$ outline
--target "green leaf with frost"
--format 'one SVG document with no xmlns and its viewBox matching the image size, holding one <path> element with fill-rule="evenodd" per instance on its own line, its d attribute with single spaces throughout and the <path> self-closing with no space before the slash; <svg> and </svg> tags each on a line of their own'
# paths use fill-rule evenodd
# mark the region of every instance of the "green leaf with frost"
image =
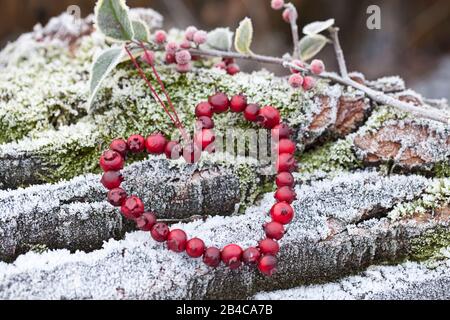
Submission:
<svg viewBox="0 0 450 320">
<path fill-rule="evenodd" d="M 103 82 L 106 78 L 117 65 L 122 62 L 126 54 L 124 49 L 121 47 L 113 47 L 105 50 L 101 53 L 95 61 L 92 68 L 90 82 L 90 95 L 89 99 L 88 104 L 90 111 L 92 111 L 92 106 L 96 96 Z"/>
<path fill-rule="evenodd" d="M 132 22 L 134 33 L 134 40 L 145 42 L 149 41 L 150 37 L 150 32 L 148 27 L 146 23 L 141 20 L 133 20 Z"/>
<path fill-rule="evenodd" d="M 318 34 L 316 35 L 308 35 L 304 37 L 300 40 L 299 46 L 301 59 L 303 61 L 307 61 L 311 59 L 317 55 L 326 45 L 329 41 L 325 36 Z"/>
<path fill-rule="evenodd" d="M 307 25 L 303 28 L 303 33 L 306 35 L 315 35 L 320 33 L 328 29 L 334 25 L 336 20 L 332 19 L 328 19 L 330 20 L 323 21 L 319 21 L 313 22 Z"/>
<path fill-rule="evenodd" d="M 133 24 L 129 16 L 129 9 L 124 0 L 98 0 L 95 10 L 96 24 L 99 30 L 108 38 L 115 41 L 129 41 L 134 39 L 134 33 Z"/>
<path fill-rule="evenodd" d="M 251 19 L 248 17 L 241 21 L 239 26 L 236 32 L 235 43 L 235 47 L 236 51 L 242 54 L 250 54 L 252 53 L 250 48 L 252 43 L 253 37 L 253 27 Z"/>
<path fill-rule="evenodd" d="M 208 33 L 206 45 L 212 49 L 214 49 L 224 51 L 230 51 L 232 47 L 232 43 L 234 34 L 235 33 L 231 32 L 229 28 L 218 28 Z"/>
</svg>

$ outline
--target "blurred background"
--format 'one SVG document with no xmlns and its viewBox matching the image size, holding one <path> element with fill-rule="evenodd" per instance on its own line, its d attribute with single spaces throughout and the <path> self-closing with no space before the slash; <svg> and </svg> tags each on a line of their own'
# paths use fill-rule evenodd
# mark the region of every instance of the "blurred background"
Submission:
<svg viewBox="0 0 450 320">
<path fill-rule="evenodd" d="M 450 97 L 450 0 L 292 0 L 297 6 L 300 12 L 300 27 L 312 21 L 323 20 L 333 17 L 341 30 L 341 40 L 350 70 L 363 72 L 368 80 L 387 75 L 400 75 L 407 81 L 408 85 L 430 98 Z M 228 26 L 234 30 L 242 18 L 248 16 L 252 18 L 255 28 L 254 52 L 279 56 L 291 51 L 292 44 L 289 25 L 282 20 L 280 11 L 275 11 L 270 8 L 270 0 L 127 0 L 130 7 L 150 7 L 165 15 L 165 28 L 175 27 L 184 28 L 189 25 L 195 25 L 208 30 L 221 26 Z M 31 31 L 33 26 L 37 23 L 45 24 L 50 18 L 64 11 L 71 5 L 80 5 L 83 17 L 93 12 L 95 0 L 0 0 L 2 11 L 0 15 L 0 48 L 17 38 L 23 32 Z M 381 9 L 381 30 L 368 30 L 366 23 L 369 16 L 366 12 L 369 5 L 378 5 Z M 321 54 L 329 69 L 337 69 L 331 46 Z M 259 66 L 241 63 L 245 71 Z M 273 69 L 273 66 L 263 66 L 281 75 L 283 70 Z"/>
</svg>

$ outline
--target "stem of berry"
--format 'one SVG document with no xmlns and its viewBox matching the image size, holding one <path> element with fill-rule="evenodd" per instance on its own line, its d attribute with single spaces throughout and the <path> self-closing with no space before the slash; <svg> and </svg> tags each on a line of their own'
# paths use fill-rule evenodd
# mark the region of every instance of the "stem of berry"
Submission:
<svg viewBox="0 0 450 320">
<path fill-rule="evenodd" d="M 293 40 L 294 49 L 293 56 L 294 59 L 298 59 L 300 58 L 299 37 L 299 33 L 297 21 L 298 21 L 298 12 L 296 6 L 291 3 L 285 4 L 285 8 L 291 11 L 291 15 L 290 22 L 291 29 Z"/>
<path fill-rule="evenodd" d="M 329 29 L 331 39 L 332 39 L 340 71 L 341 76 L 345 79 L 348 79 L 348 72 L 346 63 L 343 51 L 340 43 L 339 36 L 339 28 L 333 27 Z"/>
</svg>

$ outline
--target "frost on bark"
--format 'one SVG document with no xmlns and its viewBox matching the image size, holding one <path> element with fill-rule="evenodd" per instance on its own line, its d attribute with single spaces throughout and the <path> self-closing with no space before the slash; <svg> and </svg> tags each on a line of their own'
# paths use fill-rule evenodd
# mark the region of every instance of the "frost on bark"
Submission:
<svg viewBox="0 0 450 320">
<path fill-rule="evenodd" d="M 0 298 L 183 299 L 286 297 L 352 298 L 356 299 L 416 297 L 422 292 L 428 297 L 448 298 L 442 287 L 448 285 L 449 214 L 450 184 L 450 140 L 449 127 L 396 112 L 386 106 L 378 106 L 358 91 L 321 80 L 315 91 L 306 93 L 292 90 L 285 80 L 265 71 L 231 77 L 218 70 L 200 69 L 182 76 L 165 67 L 160 72 L 187 127 L 192 126 L 194 106 L 219 89 L 230 95 L 243 92 L 253 101 L 277 106 L 295 131 L 302 168 L 296 175 L 298 200 L 294 204 L 297 215 L 281 245 L 279 272 L 274 278 L 264 278 L 251 267 L 234 273 L 223 266 L 212 271 L 199 261 L 169 252 L 151 239 L 148 233 L 138 232 L 105 201 L 105 191 L 99 183 L 98 157 L 111 139 L 137 133 L 168 132 L 172 126 L 130 67 L 122 66 L 113 73 L 100 94 L 97 111 L 87 115 L 87 76 L 93 56 L 106 46 L 104 39 L 91 29 L 89 17 L 79 31 L 71 30 L 63 16 L 10 44 L 0 55 L 0 107 L 0 261 L 0 279 Z M 253 246 L 263 236 L 261 228 L 274 201 L 270 187 L 273 182 L 260 176 L 257 163 L 209 158 L 194 167 L 156 157 L 132 164 L 125 170 L 127 191 L 142 197 L 148 207 L 165 219 L 190 219 L 188 223 L 173 225 L 185 229 L 190 237 L 200 236 L 210 246 L 222 247 L 232 241 L 244 247 Z M 400 77 L 388 77 L 373 81 L 366 81 L 363 75 L 352 73 L 351 79 L 419 106 L 446 109 L 449 104 L 440 100 L 428 100 L 407 89 Z M 217 118 L 216 128 L 249 128 L 241 118 L 232 114 Z M 136 11 L 152 28 L 160 25 L 162 18 L 153 12 Z M 426 262 L 397 264 L 408 259 Z M 420 275 L 418 279 L 407 278 L 409 272 Z M 429 270 L 430 264 L 439 262 L 438 269 Z M 373 267 L 390 262 L 392 267 Z M 377 286 L 377 291 L 369 291 L 366 286 Z"/>
</svg>

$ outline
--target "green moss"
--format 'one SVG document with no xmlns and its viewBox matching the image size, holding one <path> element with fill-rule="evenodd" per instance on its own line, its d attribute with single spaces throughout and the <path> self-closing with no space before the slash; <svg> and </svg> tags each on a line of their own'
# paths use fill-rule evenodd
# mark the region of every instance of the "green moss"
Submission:
<svg viewBox="0 0 450 320">
<path fill-rule="evenodd" d="M 439 253 L 442 249 L 450 246 L 450 231 L 448 228 L 440 227 L 424 235 L 413 240 L 411 244 L 411 259 L 415 261 L 427 261 L 427 260 L 439 258 Z"/>
<path fill-rule="evenodd" d="M 438 178 L 445 178 L 450 177 L 450 164 L 448 161 L 444 161 L 438 163 L 433 166 L 433 175 Z"/>
</svg>

